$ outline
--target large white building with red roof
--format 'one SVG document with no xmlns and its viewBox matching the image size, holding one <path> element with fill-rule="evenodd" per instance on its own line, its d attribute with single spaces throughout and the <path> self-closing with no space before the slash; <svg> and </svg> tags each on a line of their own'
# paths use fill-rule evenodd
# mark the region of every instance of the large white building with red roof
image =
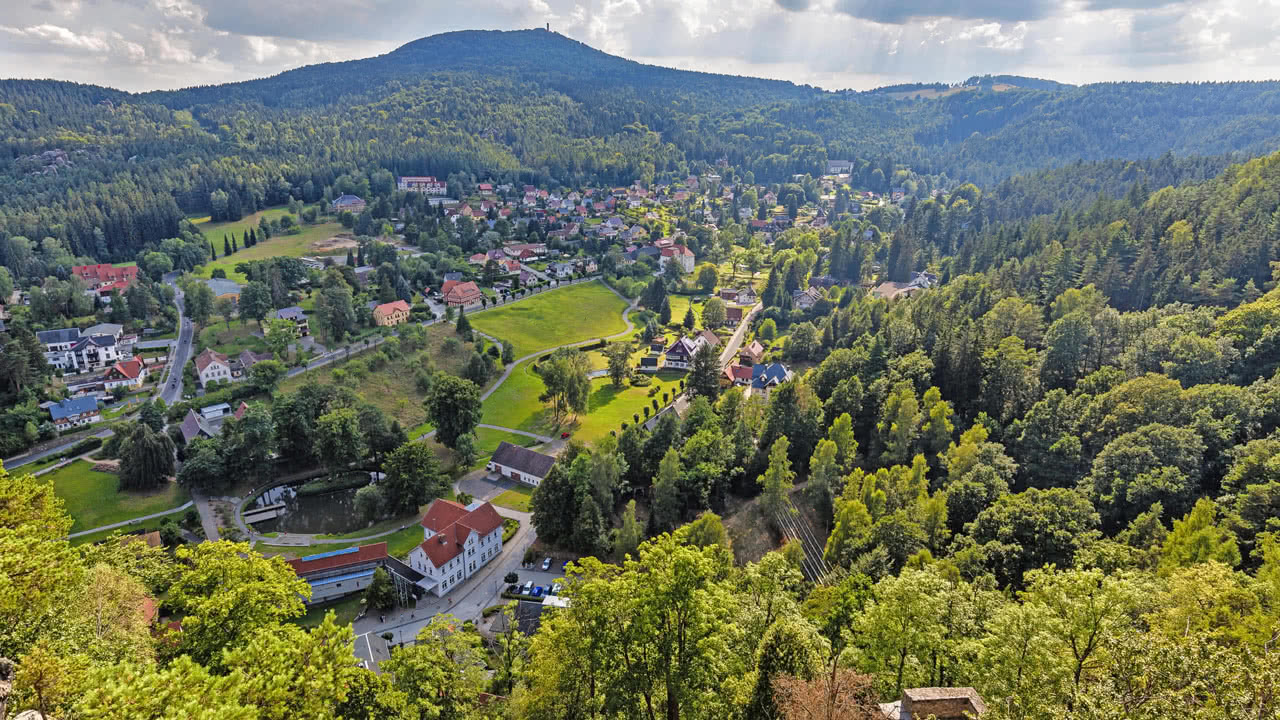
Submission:
<svg viewBox="0 0 1280 720">
<path fill-rule="evenodd" d="M 502 547 L 502 518 L 489 502 L 475 502 L 465 507 L 455 502 L 442 498 L 434 501 L 421 521 L 424 531 L 424 542 L 409 552 L 408 565 L 426 577 L 417 584 L 438 597 L 443 596 L 500 554 Z"/>
</svg>

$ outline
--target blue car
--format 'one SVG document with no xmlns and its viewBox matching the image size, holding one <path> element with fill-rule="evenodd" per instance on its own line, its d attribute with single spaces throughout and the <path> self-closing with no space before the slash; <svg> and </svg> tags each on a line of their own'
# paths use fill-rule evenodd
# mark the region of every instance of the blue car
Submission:
<svg viewBox="0 0 1280 720">
<path fill-rule="evenodd" d="M 533 597 L 540 597 L 543 595 L 544 589 L 541 585 L 534 588 Z"/>
</svg>

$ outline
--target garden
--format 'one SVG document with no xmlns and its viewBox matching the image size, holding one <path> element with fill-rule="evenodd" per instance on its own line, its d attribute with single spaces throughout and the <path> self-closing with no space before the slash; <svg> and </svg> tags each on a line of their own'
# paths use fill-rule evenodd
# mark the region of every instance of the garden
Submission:
<svg viewBox="0 0 1280 720">
<path fill-rule="evenodd" d="M 606 337 L 623 332 L 627 327 L 621 315 L 628 304 L 602 283 L 590 282 L 548 291 L 510 304 L 468 315 L 469 321 L 474 329 L 513 344 L 517 357 L 566 344 Z"/>
<path fill-rule="evenodd" d="M 71 532 L 75 533 L 148 515 L 178 508 L 189 500 L 188 492 L 175 482 L 165 483 L 159 490 L 144 492 L 119 490 L 119 478 L 115 473 L 106 471 L 107 465 L 96 465 L 84 460 L 76 460 L 62 467 L 39 476 L 41 480 L 53 482 L 55 494 L 63 500 L 67 510 L 74 520 Z"/>
</svg>

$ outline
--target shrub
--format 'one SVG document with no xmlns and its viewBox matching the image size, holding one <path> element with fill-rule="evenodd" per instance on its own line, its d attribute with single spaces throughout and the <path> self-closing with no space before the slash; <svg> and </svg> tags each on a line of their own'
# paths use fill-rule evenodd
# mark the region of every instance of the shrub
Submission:
<svg viewBox="0 0 1280 720">
<path fill-rule="evenodd" d="M 504 583 L 509 584 L 507 585 L 518 583 L 519 579 L 518 573 L 514 572 L 508 572 L 504 577 Z"/>
</svg>

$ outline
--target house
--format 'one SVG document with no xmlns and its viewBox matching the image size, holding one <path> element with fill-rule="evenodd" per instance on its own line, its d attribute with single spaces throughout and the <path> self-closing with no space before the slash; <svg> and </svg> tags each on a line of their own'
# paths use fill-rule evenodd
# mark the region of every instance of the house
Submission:
<svg viewBox="0 0 1280 720">
<path fill-rule="evenodd" d="M 274 359 L 271 352 L 258 353 L 245 349 L 238 356 L 230 360 L 230 365 L 233 379 L 237 379 L 241 378 L 250 371 L 253 366 L 265 360 Z"/>
<path fill-rule="evenodd" d="M 193 409 L 189 409 L 182 422 L 179 427 L 184 440 L 184 444 L 188 445 L 195 439 L 199 437 L 212 438 L 218 433 L 208 424 L 206 420 Z"/>
<path fill-rule="evenodd" d="M 447 304 L 451 306 L 463 306 L 478 302 L 484 295 L 473 281 L 462 282 L 454 281 L 446 281 L 442 287 L 441 292 Z"/>
<path fill-rule="evenodd" d="M 753 371 L 753 367 L 736 364 L 732 364 L 724 369 L 724 375 L 730 385 L 744 386 L 751 383 Z"/>
<path fill-rule="evenodd" d="M 222 278 L 211 278 L 203 281 L 212 291 L 216 299 L 229 298 L 238 303 L 241 290 L 241 286 L 233 281 Z"/>
<path fill-rule="evenodd" d="M 852 161 L 846 160 L 831 160 L 829 159 L 827 163 L 827 174 L 839 174 L 850 173 L 853 166 Z"/>
<path fill-rule="evenodd" d="M 304 337 L 309 335 L 309 323 L 308 318 L 304 310 L 298 306 L 290 306 L 276 311 L 274 315 L 275 319 L 291 320 L 297 330 L 300 337 Z"/>
<path fill-rule="evenodd" d="M 123 325 L 112 323 L 101 323 L 90 327 L 81 332 L 81 335 L 90 337 L 98 335 L 108 335 L 114 338 L 119 343 L 123 332 Z"/>
<path fill-rule="evenodd" d="M 72 273 L 78 277 L 95 293 L 100 297 L 109 296 L 111 292 L 123 292 L 137 278 L 139 270 L 136 265 L 121 267 L 105 264 L 73 266 Z"/>
<path fill-rule="evenodd" d="M 665 367 L 680 369 L 689 369 L 694 356 L 706 344 L 706 340 L 700 336 L 689 337 L 685 336 L 676 340 L 663 352 Z"/>
<path fill-rule="evenodd" d="M 762 393 L 767 397 L 768 392 L 774 387 L 793 379 L 793 373 L 781 363 L 774 362 L 766 364 L 757 364 L 752 367 L 752 375 L 750 389 L 751 393 Z"/>
<path fill-rule="evenodd" d="M 484 265 L 488 259 L 486 253 L 476 253 L 468 257 L 468 263 L 475 265 Z"/>
<path fill-rule="evenodd" d="M 726 309 L 726 323 L 732 326 L 736 326 L 741 323 L 744 313 L 743 307 L 729 306 Z"/>
<path fill-rule="evenodd" d="M 659 250 L 661 254 L 659 260 L 660 268 L 665 268 L 667 263 L 674 260 L 679 263 L 686 273 L 690 273 L 694 270 L 695 257 L 693 252 L 683 245 L 676 245 Z"/>
<path fill-rule="evenodd" d="M 505 259 L 498 262 L 499 269 L 508 274 L 515 274 L 521 272 L 521 263 L 517 260 L 507 260 Z"/>
<path fill-rule="evenodd" d="M 45 353 L 46 361 L 58 369 L 65 371 L 86 372 L 103 369 L 114 363 L 122 357 L 114 337 L 109 335 L 87 336 L 82 335 L 66 350 Z"/>
<path fill-rule="evenodd" d="M 345 212 L 350 212 L 354 214 L 358 214 L 364 211 L 366 207 L 366 202 L 360 198 L 354 195 L 344 194 L 333 201 L 332 206 L 333 211 L 338 213 Z"/>
<path fill-rule="evenodd" d="M 298 577 L 311 585 L 311 595 L 307 603 L 317 603 L 358 592 L 368 587 L 376 570 L 382 566 L 388 555 L 386 541 L 374 544 L 315 554 L 287 561 Z"/>
<path fill-rule="evenodd" d="M 639 372 L 657 372 L 661 367 L 662 355 L 647 355 L 640 359 Z"/>
<path fill-rule="evenodd" d="M 354 272 L 355 278 L 359 286 L 365 287 L 376 272 L 376 267 L 366 265 L 354 268 Z"/>
<path fill-rule="evenodd" d="M 246 402 L 242 400 L 237 408 L 233 414 L 234 418 L 238 420 L 243 419 L 244 415 L 245 415 L 249 408 Z"/>
<path fill-rule="evenodd" d="M 564 262 L 551 263 L 548 267 L 548 274 L 559 279 L 570 278 L 573 276 L 575 268 L 572 263 Z"/>
<path fill-rule="evenodd" d="M 233 376 L 230 362 L 227 356 L 207 348 L 194 359 L 198 379 L 202 388 L 207 388 L 209 383 L 219 381 L 231 382 Z"/>
<path fill-rule="evenodd" d="M 804 290 L 799 290 L 793 291 L 792 298 L 793 306 L 798 309 L 807 310 L 813 307 L 822 297 L 821 292 L 812 286 Z"/>
<path fill-rule="evenodd" d="M 494 452 L 487 466 L 488 471 L 497 473 L 502 477 L 536 487 L 545 479 L 555 462 L 554 457 L 503 441 Z"/>
<path fill-rule="evenodd" d="M 913 272 L 910 281 L 905 283 L 891 281 L 882 283 L 871 291 L 876 296 L 885 299 L 895 299 L 899 297 L 909 297 L 936 286 L 939 282 L 938 276 L 928 272 Z"/>
<path fill-rule="evenodd" d="M 432 502 L 421 523 L 424 529 L 424 542 L 409 552 L 409 566 L 425 576 L 418 584 L 440 598 L 502 552 L 502 518 L 490 503 L 477 501 L 465 507 L 455 502 L 441 498 Z"/>
<path fill-rule="evenodd" d="M 735 303 L 739 302 L 739 290 L 731 288 L 722 288 L 718 296 L 723 300 L 729 303 Z"/>
<path fill-rule="evenodd" d="M 653 246 L 645 246 L 629 251 L 623 255 L 625 264 L 635 263 L 644 258 L 652 258 L 661 265 L 661 250 Z"/>
<path fill-rule="evenodd" d="M 442 196 L 447 194 L 447 183 L 432 176 L 401 176 L 397 182 L 397 188 L 402 191 L 422 193 L 428 195 Z"/>
<path fill-rule="evenodd" d="M 231 406 L 227 403 L 221 403 L 204 407 L 200 411 L 200 415 L 207 420 L 212 420 L 221 418 L 231 412 Z"/>
<path fill-rule="evenodd" d="M 713 332 L 704 328 L 695 336 L 700 339 L 708 346 L 712 348 L 717 348 L 720 344 L 720 338 Z"/>
<path fill-rule="evenodd" d="M 44 344 L 48 353 L 68 351 L 81 338 L 81 331 L 77 328 L 67 328 L 61 329 L 40 331 L 36 333 L 38 340 Z"/>
<path fill-rule="evenodd" d="M 65 431 L 74 427 L 85 425 L 101 421 L 102 417 L 99 411 L 97 398 L 92 396 L 83 396 L 75 398 L 70 398 L 49 406 L 50 417 L 58 431 Z"/>
<path fill-rule="evenodd" d="M 739 351 L 739 357 L 747 362 L 748 365 L 755 365 L 760 363 L 764 355 L 765 349 L 758 341 L 753 340 L 750 344 Z"/>
<path fill-rule="evenodd" d="M 392 302 L 379 305 L 373 309 L 373 318 L 376 325 L 381 326 L 394 326 L 405 322 L 409 319 L 410 307 L 404 300 L 397 300 Z"/>
<path fill-rule="evenodd" d="M 145 366 L 142 360 L 138 358 L 133 358 L 123 361 L 119 361 L 108 370 L 103 379 L 105 389 L 109 391 L 118 388 L 123 388 L 135 390 L 141 388 L 147 374 Z"/>
<path fill-rule="evenodd" d="M 886 720 L 923 720 L 930 717 L 940 720 L 966 720 L 970 718 L 978 718 L 986 712 L 986 704 L 978 692 L 972 687 L 926 687 L 903 689 L 901 699 L 888 703 L 878 705 Z"/>
</svg>

